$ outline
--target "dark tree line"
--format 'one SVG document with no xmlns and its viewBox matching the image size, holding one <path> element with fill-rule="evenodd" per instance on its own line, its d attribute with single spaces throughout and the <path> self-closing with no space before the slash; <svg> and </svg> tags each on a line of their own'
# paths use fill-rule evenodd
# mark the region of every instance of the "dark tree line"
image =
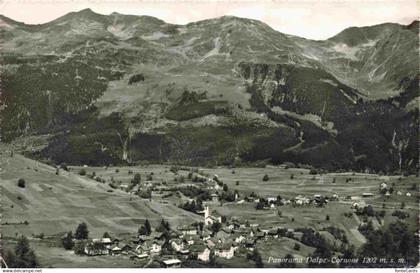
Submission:
<svg viewBox="0 0 420 273">
<path fill-rule="evenodd" d="M 40 266 L 34 251 L 30 247 L 28 239 L 24 236 L 18 237 L 18 241 L 14 251 L 9 250 L 2 254 L 4 261 L 9 268 L 35 268 Z"/>
</svg>

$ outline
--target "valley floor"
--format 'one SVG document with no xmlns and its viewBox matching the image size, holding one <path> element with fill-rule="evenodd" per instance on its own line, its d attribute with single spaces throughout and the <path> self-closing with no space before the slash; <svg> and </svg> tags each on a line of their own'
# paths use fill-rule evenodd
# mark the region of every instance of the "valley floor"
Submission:
<svg viewBox="0 0 420 273">
<path fill-rule="evenodd" d="M 147 259 L 132 259 L 139 252 L 133 251 L 130 255 L 80 256 L 63 248 L 60 239 L 66 232 L 75 230 L 78 224 L 85 222 L 89 229 L 89 238 L 99 238 L 106 232 L 123 241 L 137 236 L 138 230 L 147 218 L 155 230 L 163 219 L 168 222 L 174 233 L 171 240 L 188 241 L 181 227 L 191 227 L 195 223 L 208 221 L 202 211 L 187 211 L 179 207 L 193 201 L 202 202 L 202 209 L 208 206 L 213 221 L 219 216 L 224 218 L 219 231 L 213 233 L 211 223 L 203 228 L 209 235 L 199 229 L 200 235 L 184 248 L 192 253 L 195 245 L 203 245 L 217 253 L 217 246 L 230 242 L 237 246 L 232 257 L 226 258 L 220 252 L 216 263 L 228 267 L 253 267 L 253 262 L 244 263 L 250 251 L 257 248 L 266 267 L 277 266 L 269 263 L 270 257 L 283 257 L 288 254 L 303 258 L 309 257 L 316 248 L 301 243 L 302 228 L 311 228 L 320 233 L 329 245 L 335 246 L 337 251 L 340 246 L 350 244 L 358 248 L 366 242 L 366 237 L 359 232 L 359 227 L 370 221 L 375 229 L 387 226 L 398 219 L 391 214 L 397 210 L 409 213 L 409 217 L 403 220 L 412 232 L 418 230 L 416 218 L 418 214 L 418 180 L 414 177 L 382 176 L 374 174 L 346 173 L 310 174 L 308 169 L 289 168 L 282 166 L 268 166 L 264 168 L 178 168 L 162 165 L 125 166 L 107 167 L 70 166 L 68 171 L 50 166 L 4 149 L 0 153 L 1 205 L 1 232 L 4 248 L 13 248 L 18 236 L 25 234 L 43 266 L 62 267 L 132 267 L 155 266 L 157 258 L 152 262 Z M 374 217 L 355 213 L 357 206 L 361 208 L 369 206 L 375 211 L 385 211 L 382 217 Z M 345 236 L 347 243 L 333 234 L 330 227 L 340 229 Z M 141 174 L 140 185 L 131 185 L 135 173 Z M 208 199 L 197 201 L 197 193 L 208 193 Z M 25 179 L 25 188 L 17 187 L 18 179 Z M 280 229 L 290 233 L 286 236 L 271 231 Z M 390 195 L 379 192 L 385 184 Z M 252 239 L 251 247 L 244 244 L 247 239 Z M 226 237 L 218 232 L 228 228 Z M 237 195 L 233 199 L 225 198 L 230 193 Z M 215 247 L 206 239 L 215 239 Z M 265 203 L 257 209 L 259 201 Z M 183 263 L 189 265 L 187 259 L 183 258 Z M 239 241 L 239 233 L 245 238 Z"/>
</svg>

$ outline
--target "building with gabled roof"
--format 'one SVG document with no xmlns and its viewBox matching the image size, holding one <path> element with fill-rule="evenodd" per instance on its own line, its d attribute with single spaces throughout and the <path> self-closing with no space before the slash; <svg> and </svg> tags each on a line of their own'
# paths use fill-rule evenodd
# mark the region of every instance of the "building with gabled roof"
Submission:
<svg viewBox="0 0 420 273">
<path fill-rule="evenodd" d="M 184 235 L 197 235 L 198 232 L 196 227 L 191 225 L 180 225 L 182 226 L 178 226 L 177 231 L 178 231 Z"/>
<path fill-rule="evenodd" d="M 208 246 L 202 243 L 198 243 L 200 244 L 195 244 L 190 246 L 189 251 L 190 249 L 190 253 L 197 255 L 197 259 L 202 261 L 207 262 L 210 260 L 210 256 L 211 250 Z"/>
<path fill-rule="evenodd" d="M 233 246 L 233 244 L 231 243 L 224 243 L 216 245 L 214 252 L 215 256 L 221 257 L 224 258 L 229 259 L 233 258 L 235 251 L 237 247 Z"/>
</svg>

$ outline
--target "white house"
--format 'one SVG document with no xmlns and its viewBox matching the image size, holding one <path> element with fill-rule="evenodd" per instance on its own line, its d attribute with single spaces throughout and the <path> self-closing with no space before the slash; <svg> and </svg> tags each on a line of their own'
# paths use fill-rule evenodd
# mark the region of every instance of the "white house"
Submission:
<svg viewBox="0 0 420 273">
<path fill-rule="evenodd" d="M 234 258 L 233 257 L 236 249 L 237 248 L 230 244 L 224 244 L 216 248 L 215 251 L 214 255 L 220 257 L 228 259 Z"/>
<path fill-rule="evenodd" d="M 235 238 L 235 242 L 237 243 L 241 243 L 242 242 L 247 238 L 245 237 L 241 234 L 239 236 Z"/>
<path fill-rule="evenodd" d="M 201 247 L 197 248 L 197 259 L 202 261 L 207 262 L 210 260 L 210 256 L 211 250 L 206 246 L 199 246 Z"/>
<path fill-rule="evenodd" d="M 276 202 L 277 201 L 277 197 L 267 197 L 267 201 L 270 203 L 271 202 Z"/>
<path fill-rule="evenodd" d="M 153 253 L 160 253 L 162 248 L 162 243 L 158 241 L 154 241 L 151 247 L 150 252 Z"/>
<path fill-rule="evenodd" d="M 388 185 L 386 184 L 388 183 L 382 182 L 380 185 L 380 189 L 381 193 L 383 190 L 387 190 Z"/>
<path fill-rule="evenodd" d="M 185 242 L 184 244 L 183 240 L 177 239 L 173 240 L 172 239 L 171 245 L 175 251 L 179 252 L 185 248 Z"/>
<path fill-rule="evenodd" d="M 202 261 L 207 262 L 210 260 L 210 254 L 211 250 L 210 249 L 205 243 L 201 242 L 193 245 L 189 248 L 190 252 L 195 254 L 196 256 L 197 254 L 197 259 Z"/>
</svg>

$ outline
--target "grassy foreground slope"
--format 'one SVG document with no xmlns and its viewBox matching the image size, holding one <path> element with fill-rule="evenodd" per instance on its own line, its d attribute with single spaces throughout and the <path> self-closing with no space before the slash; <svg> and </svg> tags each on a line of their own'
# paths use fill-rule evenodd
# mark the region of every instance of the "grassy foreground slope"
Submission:
<svg viewBox="0 0 420 273">
<path fill-rule="evenodd" d="M 76 229 L 77 224 L 83 221 L 87 223 L 91 237 L 100 236 L 106 231 L 116 234 L 136 232 L 139 227 L 147 217 L 153 225 L 157 224 L 161 218 L 165 218 L 174 226 L 184 223 L 197 221 L 199 217 L 191 213 L 182 210 L 170 204 L 163 204 L 153 201 L 142 199 L 137 196 L 130 198 L 129 194 L 119 190 L 107 192 L 110 188 L 107 184 L 99 183 L 91 179 L 73 173 L 60 170 L 59 176 L 55 174 L 56 170 L 52 167 L 16 154 L 12 158 L 8 152 L 1 148 L 0 153 L 1 204 L 0 209 L 2 216 L 2 233 L 3 237 L 14 236 L 16 232 L 29 236 L 42 233 L 49 235 Z M 26 180 L 26 188 L 19 188 L 17 184 L 19 177 Z"/>
</svg>

